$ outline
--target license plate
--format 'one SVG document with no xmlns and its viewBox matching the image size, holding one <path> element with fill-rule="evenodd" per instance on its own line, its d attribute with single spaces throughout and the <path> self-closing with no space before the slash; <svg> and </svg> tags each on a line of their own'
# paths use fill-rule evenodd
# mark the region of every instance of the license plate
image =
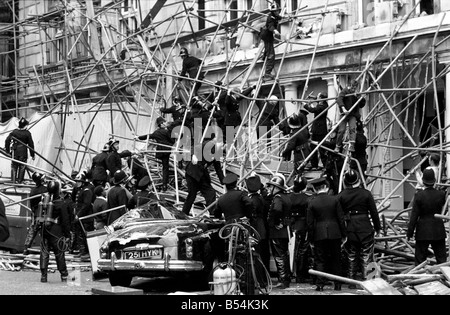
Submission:
<svg viewBox="0 0 450 315">
<path fill-rule="evenodd" d="M 124 259 L 128 260 L 143 259 L 147 258 L 154 259 L 162 259 L 162 249 L 158 248 L 156 249 L 152 249 L 136 251 L 129 251 L 123 252 L 124 254 Z"/>
</svg>

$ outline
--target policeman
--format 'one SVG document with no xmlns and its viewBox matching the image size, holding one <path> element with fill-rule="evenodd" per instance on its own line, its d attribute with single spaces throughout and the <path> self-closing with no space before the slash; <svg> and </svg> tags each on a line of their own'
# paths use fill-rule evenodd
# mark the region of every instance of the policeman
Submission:
<svg viewBox="0 0 450 315">
<path fill-rule="evenodd" d="M 205 199 L 205 203 L 207 207 L 216 201 L 216 193 L 211 183 L 211 178 L 208 170 L 206 166 L 208 162 L 200 156 L 200 158 L 195 154 L 196 148 L 203 151 L 203 145 L 198 144 L 191 148 L 191 156 L 189 161 L 187 161 L 185 177 L 188 190 L 188 194 L 184 203 L 182 210 L 186 215 L 190 214 L 192 206 L 194 203 L 198 192 L 200 191 L 202 195 Z"/>
<path fill-rule="evenodd" d="M 34 142 L 30 131 L 25 128 L 29 123 L 26 119 L 22 117 L 19 122 L 18 128 L 13 130 L 7 137 L 5 141 L 5 150 L 12 155 L 12 159 L 26 163 L 28 158 L 28 149 L 33 162 L 35 159 Z M 25 175 L 26 165 L 12 160 L 11 165 L 11 181 L 14 183 L 22 183 Z"/>
<path fill-rule="evenodd" d="M 166 122 L 164 118 L 159 117 L 155 120 L 158 127 L 152 134 L 140 136 L 137 137 L 138 140 L 147 140 L 147 138 L 156 141 L 157 144 L 159 144 L 156 149 L 156 153 L 155 157 L 161 161 L 162 167 L 162 185 L 161 189 L 164 193 L 168 188 L 169 177 L 170 167 L 170 147 L 176 142 L 171 136 L 171 134 L 167 128 Z"/>
<path fill-rule="evenodd" d="M 314 120 L 311 126 L 311 140 L 320 143 L 326 136 L 328 132 L 328 124 L 327 119 L 328 103 L 325 99 L 329 97 L 325 92 L 320 92 L 317 96 L 317 102 L 305 104 L 304 109 L 311 113 L 314 113 Z M 313 169 L 317 169 L 319 165 L 319 155 L 323 166 L 327 165 L 326 164 L 326 151 L 320 147 L 311 158 L 311 165 Z M 314 150 L 315 149 L 315 145 L 311 143 L 311 149 Z"/>
<path fill-rule="evenodd" d="M 180 51 L 180 56 L 182 59 L 182 70 L 180 74 L 179 80 L 180 83 L 187 74 L 190 78 L 194 80 L 197 78 L 198 81 L 193 82 L 193 95 L 198 97 L 198 92 L 203 82 L 198 82 L 204 79 L 204 72 L 201 71 L 201 66 L 202 62 L 198 57 L 190 56 L 187 49 L 183 47 Z M 198 74 L 198 79 L 197 77 Z"/>
<path fill-rule="evenodd" d="M 85 231 L 94 231 L 94 219 L 90 218 L 82 221 L 84 222 L 79 221 L 79 218 L 93 214 L 93 200 L 95 200 L 93 191 L 90 187 L 90 183 L 88 179 L 85 171 L 81 171 L 77 176 L 75 180 L 76 182 L 76 186 L 73 190 L 72 197 L 75 203 L 74 206 L 74 215 L 75 213 L 73 228 L 74 237 L 80 256 L 88 255 L 87 242 Z"/>
<path fill-rule="evenodd" d="M 365 98 L 359 97 L 355 95 L 356 90 L 359 85 L 359 82 L 355 80 L 352 80 L 351 83 L 340 92 L 336 100 L 336 102 L 339 107 L 342 118 L 345 116 L 344 120 L 340 123 L 338 129 L 335 150 L 341 153 L 344 136 L 348 126 L 348 130 L 349 146 L 348 150 L 351 152 L 355 151 L 356 130 L 357 124 L 357 120 L 361 118 L 360 110 L 358 109 L 365 106 L 366 102 Z M 351 111 L 350 110 L 358 102 L 358 106 Z"/>
<path fill-rule="evenodd" d="M 297 170 L 302 161 L 306 159 L 310 152 L 309 144 L 309 140 L 310 136 L 308 129 L 306 128 L 299 132 L 307 123 L 305 115 L 301 113 L 295 114 L 288 118 L 288 123 L 291 130 L 290 137 L 285 149 L 282 154 L 284 160 L 288 161 L 292 160 L 291 159 L 292 152 L 294 152 L 293 157 L 294 165 L 296 174 L 302 172 L 302 170 Z"/>
<path fill-rule="evenodd" d="M 187 108 L 186 104 L 184 104 L 179 96 L 174 96 L 173 99 L 173 104 L 171 107 L 167 108 L 162 108 L 160 109 L 161 113 L 166 114 L 171 114 L 173 121 L 167 127 L 170 132 L 175 128 L 173 127 L 179 126 L 182 124 Z"/>
<path fill-rule="evenodd" d="M 266 69 L 264 79 L 274 79 L 274 76 L 272 75 L 272 71 L 275 65 L 275 51 L 274 44 L 275 36 L 279 38 L 281 36 L 278 30 L 278 26 L 279 22 L 282 18 L 280 15 L 281 10 L 276 2 L 270 5 L 270 13 L 267 18 L 266 23 L 261 29 L 260 34 L 259 34 L 264 43 L 264 58 L 267 58 L 266 65 Z"/>
<path fill-rule="evenodd" d="M 32 173 L 32 179 L 35 183 L 35 187 L 30 190 L 30 198 L 33 197 L 35 198 L 30 199 L 30 207 L 33 213 L 32 222 L 28 230 L 24 246 L 24 250 L 23 254 L 28 256 L 29 252 L 28 248 L 29 249 L 38 232 L 39 232 L 38 227 L 37 217 L 36 217 L 38 210 L 38 206 L 40 201 L 43 194 L 47 192 L 47 188 L 45 184 L 44 186 L 45 180 L 45 175 L 38 172 Z"/>
<path fill-rule="evenodd" d="M 109 176 L 107 172 L 108 168 L 107 163 L 108 153 L 110 150 L 110 146 L 107 142 L 103 147 L 100 153 L 99 153 L 93 157 L 91 169 L 92 173 L 92 177 L 93 185 L 96 186 L 100 185 L 104 187 L 109 180 Z"/>
<path fill-rule="evenodd" d="M 39 207 L 43 208 L 42 214 L 45 216 L 39 218 L 41 223 L 41 243 L 40 256 L 41 282 L 47 282 L 47 273 L 50 257 L 50 249 L 54 252 L 58 271 L 60 272 L 62 282 L 67 282 L 68 273 L 65 258 L 65 250 L 67 250 L 70 236 L 70 225 L 69 210 L 66 203 L 60 198 L 60 183 L 57 181 L 50 181 L 47 185 L 47 197 L 42 199 L 45 201 L 40 203 Z"/>
<path fill-rule="evenodd" d="M 328 184 L 325 177 L 321 177 L 310 181 L 317 195 L 308 203 L 307 216 L 308 234 L 314 246 L 314 255 L 315 269 L 319 271 L 328 272 L 340 276 L 342 272 L 341 259 L 341 242 L 346 242 L 346 230 L 344 216 L 341 206 L 336 196 L 328 195 Z M 325 283 L 324 278 L 318 277 L 316 291 L 323 291 Z M 341 282 L 335 281 L 334 290 L 341 290 Z"/>
<path fill-rule="evenodd" d="M 255 247 L 260 256 L 264 266 L 268 272 L 270 269 L 270 248 L 268 236 L 268 230 L 267 215 L 266 210 L 268 206 L 266 201 L 260 192 L 262 185 L 260 177 L 255 173 L 250 175 L 245 181 L 250 200 L 254 203 L 254 210 L 251 215 L 250 222 L 252 227 L 258 232 L 259 236 L 259 243 Z"/>
<path fill-rule="evenodd" d="M 279 288 L 284 289 L 290 287 L 291 277 L 289 251 L 290 225 L 290 221 L 292 202 L 289 194 L 285 185 L 285 179 L 284 175 L 280 173 L 276 173 L 267 184 L 269 187 L 269 192 L 273 197 L 268 216 L 269 236 L 272 252 L 275 262 L 280 283 Z"/>
<path fill-rule="evenodd" d="M 308 237 L 307 230 L 306 216 L 308 204 L 312 196 L 312 195 L 306 193 L 307 183 L 307 178 L 297 175 L 294 180 L 294 186 L 292 194 L 291 192 L 292 210 L 292 218 L 293 220 L 292 229 L 295 234 L 294 261 L 296 280 L 297 283 L 303 283 L 308 282 L 310 277 L 308 272 L 310 264 L 309 263 L 312 254 L 310 246 L 310 241 Z"/>
<path fill-rule="evenodd" d="M 376 206 L 375 201 L 371 192 L 361 187 L 361 181 L 358 174 L 355 170 L 351 169 L 344 174 L 344 180 L 345 188 L 337 196 L 345 215 L 347 225 L 348 239 L 344 247 L 347 256 L 348 264 L 348 277 L 356 280 L 356 274 L 360 269 L 363 273 L 363 280 L 366 276 L 365 273 L 368 263 L 373 261 L 374 248 L 375 242 L 375 234 L 379 235 L 381 228 L 380 220 Z M 350 287 L 355 289 L 355 286 Z"/>
<path fill-rule="evenodd" d="M 252 213 L 255 207 L 246 192 L 237 189 L 238 178 L 236 174 L 232 173 L 226 175 L 223 181 L 226 187 L 227 192 L 218 199 L 215 211 L 214 213 L 215 217 L 221 219 L 223 215 L 227 224 L 235 222 L 244 217 L 250 219 Z"/>
<path fill-rule="evenodd" d="M 428 255 L 428 249 L 431 245 L 438 265 L 447 261 L 446 246 L 446 233 L 444 223 L 441 219 L 433 217 L 436 214 L 440 214 L 445 203 L 445 192 L 438 190 L 434 187 L 436 182 L 435 172 L 431 169 L 426 168 L 423 173 L 422 179 L 425 189 L 417 191 L 414 197 L 412 210 L 410 220 L 408 223 L 407 236 L 408 240 L 415 235 L 416 246 L 415 247 L 415 265 L 419 265 L 427 259 Z"/>
<path fill-rule="evenodd" d="M 151 201 L 156 201 L 158 200 L 154 193 L 150 192 L 148 188 L 151 183 L 150 177 L 149 176 L 145 176 L 138 182 L 137 189 L 138 191 L 132 197 L 128 202 L 127 208 L 129 209 L 133 209 Z"/>
</svg>

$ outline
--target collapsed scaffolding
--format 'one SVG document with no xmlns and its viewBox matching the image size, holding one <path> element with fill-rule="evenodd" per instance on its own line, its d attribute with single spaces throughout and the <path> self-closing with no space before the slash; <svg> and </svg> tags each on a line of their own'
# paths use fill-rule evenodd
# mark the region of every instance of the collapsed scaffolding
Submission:
<svg viewBox="0 0 450 315">
<path fill-rule="evenodd" d="M 264 102 L 263 112 L 270 95 L 284 95 L 279 83 L 282 67 L 296 36 L 295 23 L 291 23 L 288 34 L 276 45 L 284 48 L 277 59 L 278 69 L 273 82 L 263 82 L 262 76 L 250 85 L 249 79 L 256 70 L 264 73 L 266 61 L 260 59 L 264 45 L 259 46 L 252 61 L 236 77 L 230 78 L 231 70 L 241 66 L 241 60 L 234 61 L 246 29 L 257 31 L 250 23 L 265 18 L 269 11 L 239 10 L 231 9 L 231 1 L 225 12 L 234 11 L 242 15 L 236 20 L 226 21 L 226 13 L 218 23 L 203 17 L 200 10 L 195 15 L 194 4 L 179 3 L 166 29 L 168 33 L 176 17 L 185 15 L 172 40 L 164 41 L 165 35 L 158 36 L 154 31 L 165 22 L 154 22 L 155 17 L 164 7 L 166 0 L 158 0 L 137 30 L 128 29 L 129 34 L 120 41 L 114 41 L 115 35 L 121 32 L 108 23 L 108 13 L 120 14 L 125 0 L 114 1 L 110 6 L 94 9 L 94 0 L 81 1 L 60 1 L 60 6 L 54 11 L 19 21 L 14 13 L 14 22 L 3 28 L 0 32 L 13 32 L 15 38 L 33 32 L 40 35 L 42 57 L 44 53 L 43 45 L 52 35 L 42 36 L 55 18 L 63 19 L 63 38 L 76 38 L 74 42 L 66 46 L 65 56 L 71 56 L 73 51 L 81 48 L 86 50 L 91 58 L 83 62 L 75 63 L 68 57 L 61 62 L 56 73 L 51 74 L 65 80 L 66 94 L 62 96 L 54 94 L 51 80 L 45 80 L 44 67 L 34 66 L 28 77 L 16 70 L 13 83 L 16 95 L 27 85 L 34 83 L 39 87 L 44 104 L 39 106 L 45 113 L 42 118 L 51 117 L 57 112 L 63 115 L 74 114 L 80 116 L 94 110 L 81 111 L 78 104 L 85 101 L 77 98 L 77 92 L 93 73 L 100 75 L 108 88 L 107 93 L 95 102 L 95 113 L 88 126 L 81 126 L 83 133 L 75 149 L 65 142 L 62 134 L 58 134 L 61 145 L 58 149 L 58 155 L 65 154 L 73 170 L 90 164 L 93 154 L 97 153 L 90 144 L 93 120 L 101 110 L 113 110 L 109 103 L 114 103 L 131 133 L 136 135 L 139 116 L 149 117 L 147 133 L 153 131 L 157 108 L 171 103 L 172 97 L 177 93 L 190 105 L 194 95 L 189 86 L 173 82 L 180 78 L 191 84 L 197 82 L 212 89 L 221 87 L 207 79 L 180 77 L 174 57 L 179 44 L 209 34 L 214 39 L 220 36 L 225 40 L 226 65 L 222 79 L 227 89 L 239 85 L 240 90 L 254 84 L 256 88 L 253 97 L 239 95 L 249 103 L 236 134 L 247 134 L 242 140 L 236 137 L 226 152 L 223 162 L 224 171 L 239 173 L 239 185 L 255 171 L 268 177 L 277 172 L 284 172 L 291 183 L 296 170 L 281 171 L 283 160 L 279 153 L 291 139 L 311 126 L 319 114 L 294 134 L 284 136 L 276 130 L 289 118 L 286 109 L 278 123 L 256 140 L 254 133 L 260 119 L 254 112 L 256 101 Z M 387 274 L 411 270 L 413 244 L 406 240 L 405 229 L 410 208 L 406 208 L 393 215 L 385 215 L 390 206 L 389 202 L 404 185 L 414 186 L 416 182 L 410 178 L 426 159 L 424 158 L 406 174 L 396 167 L 407 158 L 419 156 L 421 152 L 435 152 L 441 155 L 441 167 L 445 163 L 449 145 L 443 134 L 449 126 L 444 126 L 440 118 L 445 109 L 439 106 L 437 81 L 450 73 L 448 64 L 438 71 L 436 49 L 447 41 L 450 37 L 437 41 L 445 18 L 445 12 L 436 30 L 431 46 L 426 53 L 407 63 L 404 53 L 419 37 L 414 35 L 396 56 L 391 56 L 387 65 L 377 59 L 390 48 L 393 42 L 420 2 L 411 11 L 396 27 L 377 54 L 367 59 L 366 64 L 353 71 L 336 71 L 332 73 L 338 86 L 337 78 L 352 73 L 362 84 L 358 95 L 368 95 L 377 100 L 363 119 L 363 126 L 374 131 L 378 119 L 389 114 L 390 118 L 378 133 L 371 132 L 368 145 L 372 158 L 367 168 L 365 187 L 371 191 L 387 182 L 399 181 L 386 196 L 377 199 L 377 206 L 384 226 L 383 237 L 379 238 L 377 246 L 382 271 Z M 416 116 L 418 101 L 432 89 L 437 123 L 437 129 L 428 140 L 417 144 L 411 131 L 407 127 L 411 116 Z M 314 60 L 318 51 L 326 14 L 330 13 L 327 0 L 323 11 L 317 14 L 320 21 L 314 45 L 307 47 L 313 51 L 300 99 L 279 98 L 280 103 L 295 102 L 299 104 L 314 102 L 306 95 L 313 72 Z M 140 157 L 152 179 L 154 191 L 159 196 L 155 185 L 161 178 L 158 164 L 153 156 L 155 152 L 148 140 L 144 149 L 140 150 Z M 173 203 L 178 206 L 186 196 L 183 185 L 184 171 L 178 167 L 177 155 L 173 153 L 171 163 L 174 180 L 170 183 L 174 193 Z M 375 161 L 376 152 L 385 150 L 410 150 L 407 154 L 396 160 Z M 345 116 L 338 119 L 324 138 L 303 161 L 299 168 L 304 167 L 318 150 L 324 148 L 324 142 L 336 131 Z M 29 169 L 43 171 L 69 182 L 71 177 L 50 161 L 46 161 L 53 167 L 51 173 L 28 164 Z M 251 158 L 263 146 L 267 147 L 267 157 L 277 160 L 272 169 L 266 165 L 265 160 Z M 399 127 L 410 146 L 392 145 L 394 125 Z M 196 32 L 192 29 L 191 17 L 202 19 L 215 26 Z M 414 76 L 419 76 L 423 66 L 427 68 L 424 86 L 410 87 L 409 83 Z M 345 160 L 340 176 L 348 169 L 351 160 L 355 161 L 362 175 L 358 161 L 346 151 L 340 154 Z M 202 198 L 197 198 L 195 204 L 202 216 L 215 205 L 204 207 Z M 296 11 L 286 15 L 290 21 L 295 21 L 306 7 L 301 8 L 301 0 Z M 392 89 L 381 88 L 381 80 L 390 73 L 392 77 Z M 99 30 L 106 36 L 110 48 L 102 50 L 98 34 Z M 215 40 L 210 40 L 203 56 L 198 56 L 204 63 Z M 67 21 L 74 16 L 85 22 L 74 27 Z M 266 98 L 256 98 L 263 86 L 270 90 Z M 212 181 L 218 194 L 225 192 L 215 177 Z M 443 188 L 450 187 L 440 175 L 436 182 Z M 128 139 L 114 132 L 115 128 L 111 120 L 111 137 Z M 336 106 L 335 97 L 326 99 L 331 109 Z M 183 35 L 184 26 L 189 24 L 193 34 Z M 179 137 L 174 148 L 169 148 L 175 153 L 181 150 Z M 118 68 L 125 75 L 120 80 L 113 74 Z M 401 174 L 403 179 L 388 176 L 392 170 Z M 8 1 L 11 10 L 15 12 L 17 1 Z M 406 92 L 409 96 L 401 100 L 396 96 L 400 92 Z M 228 42 L 236 38 L 236 44 L 230 52 Z M 259 142 L 272 132 L 276 134 L 264 143 Z M 137 120 L 132 121 L 127 111 L 131 108 Z M 235 150 L 240 163 L 229 158 Z M 156 39 L 156 43 L 149 45 L 145 37 Z M 74 162 L 70 157 L 70 150 L 77 152 Z M 212 112 L 207 125 L 215 124 Z M 15 52 L 26 48 L 26 42 L 24 47 L 14 47 Z M 133 151 L 139 151 L 132 138 Z M 11 81 L 1 82 L 2 88 Z M 5 153 L 1 158 L 11 160 Z M 119 51 L 130 58 L 122 58 Z M 119 49 L 125 41 L 125 50 Z M 14 111 L 18 115 L 19 105 Z M 442 216 L 448 212 L 443 208 Z M 129 49 L 133 45 L 139 49 Z M 74 76 L 78 82 L 74 86 Z M 186 120 L 186 110 L 182 126 Z M 430 67 L 432 75 L 428 77 Z"/>
</svg>

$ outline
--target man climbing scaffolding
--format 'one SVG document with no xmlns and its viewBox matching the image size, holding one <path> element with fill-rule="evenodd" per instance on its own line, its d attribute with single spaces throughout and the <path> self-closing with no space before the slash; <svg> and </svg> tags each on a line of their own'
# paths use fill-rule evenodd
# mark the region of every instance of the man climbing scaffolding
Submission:
<svg viewBox="0 0 450 315">
<path fill-rule="evenodd" d="M 275 78 L 272 74 L 272 71 L 275 65 L 275 50 L 274 45 L 275 37 L 280 38 L 281 35 L 277 28 L 281 18 L 280 14 L 281 10 L 276 2 L 270 5 L 270 13 L 267 18 L 266 23 L 261 29 L 260 33 L 260 37 L 264 44 L 264 52 L 263 59 L 267 59 L 265 73 L 263 79 L 266 80 L 272 80 Z"/>
<path fill-rule="evenodd" d="M 193 82 L 192 84 L 193 88 L 193 96 L 198 96 L 198 92 L 202 84 L 200 81 L 204 79 L 204 74 L 201 70 L 202 61 L 198 58 L 190 55 L 189 54 L 187 49 L 183 47 L 180 51 L 180 56 L 183 60 L 182 65 L 182 70 L 178 79 L 180 83 L 187 74 L 191 80 L 198 80 Z M 198 79 L 197 76 L 198 74 Z"/>
</svg>

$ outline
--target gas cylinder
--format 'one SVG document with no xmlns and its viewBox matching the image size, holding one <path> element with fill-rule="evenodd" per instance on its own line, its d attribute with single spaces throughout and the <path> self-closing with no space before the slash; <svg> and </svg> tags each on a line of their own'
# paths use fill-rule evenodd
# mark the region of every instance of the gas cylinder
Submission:
<svg viewBox="0 0 450 315">
<path fill-rule="evenodd" d="M 236 276 L 236 271 L 227 264 L 219 264 L 213 274 L 214 291 L 214 295 L 227 295 L 236 294 L 237 281 Z"/>
</svg>

